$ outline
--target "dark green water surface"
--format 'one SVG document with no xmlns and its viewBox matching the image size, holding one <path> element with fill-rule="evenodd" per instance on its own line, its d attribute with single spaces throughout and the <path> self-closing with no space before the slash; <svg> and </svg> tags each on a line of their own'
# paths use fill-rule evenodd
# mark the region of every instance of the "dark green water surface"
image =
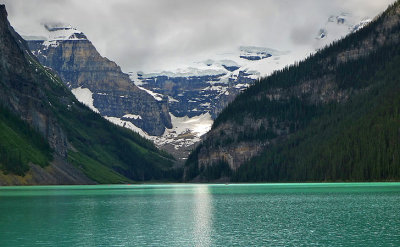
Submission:
<svg viewBox="0 0 400 247">
<path fill-rule="evenodd" d="M 0 246 L 151 246 L 400 246 L 400 183 L 342 183 L 338 184 L 257 184 L 235 185 L 115 185 L 69 186 L 0 187 Z"/>
</svg>

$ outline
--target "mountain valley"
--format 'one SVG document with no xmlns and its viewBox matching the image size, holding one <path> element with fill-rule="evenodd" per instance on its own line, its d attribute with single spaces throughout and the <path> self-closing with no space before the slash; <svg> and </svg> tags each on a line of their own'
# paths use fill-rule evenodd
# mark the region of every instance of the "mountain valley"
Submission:
<svg viewBox="0 0 400 247">
<path fill-rule="evenodd" d="M 215 55 L 211 58 L 193 63 L 184 68 L 177 68 L 173 71 L 166 71 L 146 73 L 140 71 L 123 74 L 116 64 L 100 56 L 93 45 L 82 32 L 68 25 L 44 25 L 48 33 L 47 37 L 25 37 L 34 55 L 38 58 L 40 62 L 56 71 L 78 99 L 113 123 L 130 129 L 152 141 L 159 147 L 173 154 L 179 161 L 184 161 L 210 128 L 214 120 L 223 109 L 241 92 L 256 82 L 259 78 L 269 75 L 273 72 L 302 59 L 314 51 L 347 34 L 356 31 L 369 22 L 369 19 L 355 17 L 350 14 L 342 13 L 338 15 L 329 16 L 322 29 L 323 35 L 316 30 L 314 42 L 309 47 L 291 51 L 280 51 L 269 48 L 250 46 L 241 46 L 235 51 L 226 51 Z"/>
</svg>

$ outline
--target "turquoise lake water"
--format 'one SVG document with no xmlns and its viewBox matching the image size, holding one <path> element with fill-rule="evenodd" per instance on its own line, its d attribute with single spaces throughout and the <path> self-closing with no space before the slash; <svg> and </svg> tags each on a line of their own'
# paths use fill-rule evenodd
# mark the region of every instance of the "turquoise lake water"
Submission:
<svg viewBox="0 0 400 247">
<path fill-rule="evenodd" d="M 400 246 L 400 183 L 341 183 L 339 184 L 261 184 L 225 185 L 119 185 L 0 187 L 0 246 L 165 246 Z"/>
</svg>

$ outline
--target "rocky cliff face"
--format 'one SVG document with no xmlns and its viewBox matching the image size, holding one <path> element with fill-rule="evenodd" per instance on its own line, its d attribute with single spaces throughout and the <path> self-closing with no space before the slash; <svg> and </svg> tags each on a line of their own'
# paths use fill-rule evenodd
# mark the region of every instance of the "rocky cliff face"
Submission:
<svg viewBox="0 0 400 247">
<path fill-rule="evenodd" d="M 46 93 L 38 87 L 40 81 L 37 80 L 37 76 L 32 72 L 31 67 L 32 61 L 26 61 L 25 56 L 32 56 L 27 50 L 26 44 L 13 29 L 7 21 L 7 14 L 4 5 L 0 5 L 1 17 L 0 27 L 1 37 L 0 43 L 1 57 L 1 82 L 0 99 L 2 104 L 8 106 L 12 111 L 17 113 L 24 120 L 31 124 L 48 139 L 51 146 L 59 155 L 66 157 L 67 149 L 67 145 L 66 138 L 64 133 L 49 110 L 44 107 L 42 99 L 46 100 Z M 23 76 L 31 80 L 25 83 L 17 83 Z"/>
<path fill-rule="evenodd" d="M 57 72 L 69 88 L 73 90 L 78 99 L 91 106 L 103 116 L 121 118 L 127 115 L 141 116 L 136 118 L 125 118 L 125 120 L 131 122 L 151 135 L 163 135 L 165 128 L 171 128 L 171 120 L 169 115 L 167 99 L 156 100 L 151 95 L 135 86 L 130 80 L 128 75 L 123 73 L 118 65 L 99 54 L 93 45 L 84 34 L 71 27 L 47 27 L 50 36 L 48 40 L 29 40 L 28 44 L 33 53 L 43 65 L 50 67 Z M 84 95 L 81 89 L 87 89 Z"/>
<path fill-rule="evenodd" d="M 400 23 L 399 2 L 377 20 L 368 25 L 367 29 L 363 29 L 317 54 L 304 62 L 276 73 L 251 87 L 238 97 L 215 121 L 212 129 L 203 142 L 188 158 L 186 175 L 191 168 L 201 171 L 222 161 L 227 163 L 232 171 L 236 170 L 266 149 L 284 141 L 308 124 L 308 120 L 318 116 L 319 109 L 325 105 L 336 103 L 342 104 L 350 100 L 355 95 L 365 92 L 369 89 L 358 85 L 343 85 L 349 77 L 345 75 L 347 66 L 356 67 L 357 61 L 361 64 L 372 57 L 381 58 L 375 52 L 380 49 L 397 45 L 400 41 L 398 29 Z M 326 71 L 322 74 L 312 71 Z"/>
<path fill-rule="evenodd" d="M 44 88 L 42 88 L 47 86 L 41 84 L 41 80 L 42 76 L 38 70 L 32 70 L 33 65 L 36 61 L 28 50 L 27 45 L 19 35 L 14 30 L 7 21 L 7 13 L 4 5 L 0 5 L 0 75 L 0 104 L 7 107 L 11 111 L 28 123 L 44 136 L 54 151 L 58 161 L 52 167 L 46 168 L 52 170 L 52 176 L 46 170 L 36 166 L 39 172 L 31 171 L 30 180 L 26 181 L 22 180 L 16 176 L 12 181 L 6 182 L 4 178 L 4 173 L 0 175 L 1 179 L 0 184 L 20 184 L 43 183 L 57 184 L 64 183 L 94 183 L 81 172 L 74 169 L 62 160 L 67 158 L 68 143 L 66 135 L 56 118 L 48 107 L 50 103 Z"/>
<path fill-rule="evenodd" d="M 188 116 L 189 118 L 208 113 L 215 119 L 225 106 L 234 99 L 236 95 L 255 82 L 257 74 L 253 74 L 242 71 L 237 71 L 235 75 L 232 73 L 240 68 L 238 67 L 232 72 L 222 66 L 218 68 L 201 70 L 196 69 L 184 74 L 168 72 L 157 74 L 141 74 L 139 73 L 135 82 L 139 84 L 144 88 L 153 92 L 162 97 L 168 96 L 170 112 L 177 117 L 181 117 Z"/>
</svg>

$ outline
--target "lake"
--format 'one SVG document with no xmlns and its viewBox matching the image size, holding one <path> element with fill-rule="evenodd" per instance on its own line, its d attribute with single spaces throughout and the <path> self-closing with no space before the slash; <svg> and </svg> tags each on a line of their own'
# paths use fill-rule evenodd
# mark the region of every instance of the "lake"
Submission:
<svg viewBox="0 0 400 247">
<path fill-rule="evenodd" d="M 400 183 L 316 183 L 314 184 L 254 184 L 222 185 L 189 184 L 167 185 L 104 185 L 82 186 L 40 186 L 0 187 L 0 246 L 184 246 L 400 246 Z"/>
</svg>

